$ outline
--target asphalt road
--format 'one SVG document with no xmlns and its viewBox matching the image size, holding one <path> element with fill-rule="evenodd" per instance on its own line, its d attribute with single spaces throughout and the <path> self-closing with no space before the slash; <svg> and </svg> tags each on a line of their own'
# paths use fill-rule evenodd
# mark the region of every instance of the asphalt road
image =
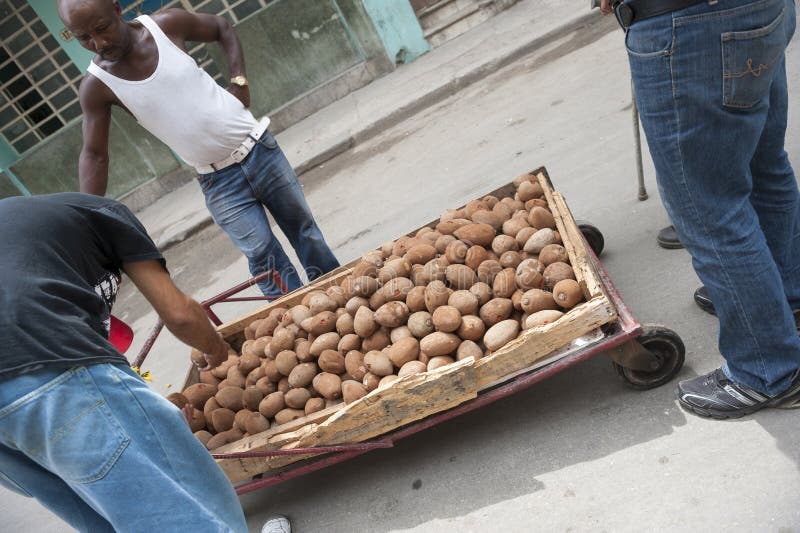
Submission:
<svg viewBox="0 0 800 533">
<path fill-rule="evenodd" d="M 606 357 L 588 360 L 532 388 L 400 442 L 394 449 L 375 451 L 343 464 L 240 498 L 253 531 L 272 513 L 288 514 L 298 532 L 422 531 L 426 532 L 507 531 L 800 531 L 800 446 L 800 412 L 768 410 L 736 422 L 707 421 L 682 412 L 675 401 L 673 383 L 645 393 L 628 389 L 617 377 Z M 307 198 L 324 233 L 342 262 L 437 217 L 439 213 L 502 185 L 520 173 L 545 165 L 575 214 L 599 227 L 607 240 L 602 262 L 639 321 L 662 323 L 678 332 L 687 346 L 687 360 L 681 378 L 707 372 L 722 362 L 716 347 L 716 320 L 695 307 L 690 296 L 699 284 L 685 251 L 665 251 L 656 246 L 655 233 L 669 222 L 659 200 L 649 157 L 645 157 L 646 182 L 651 198 L 644 202 L 637 201 L 628 69 L 620 32 L 603 25 L 552 44 L 303 176 Z M 180 286 L 198 298 L 208 297 L 247 278 L 246 263 L 217 228 L 212 227 L 169 251 L 166 257 Z M 148 361 L 156 389 L 165 392 L 179 387 L 188 362 L 188 350 L 165 335 Z M 1 503 L 10 530 L 62 531 L 65 526 L 29 500 L 12 495 Z M 800 153 L 800 52 L 796 38 L 789 53 L 791 95 L 788 151 L 798 165 Z M 135 326 L 139 344 L 154 318 L 144 302 L 127 287 L 116 305 Z M 219 309 L 227 320 L 248 310 L 242 305 Z"/>
</svg>

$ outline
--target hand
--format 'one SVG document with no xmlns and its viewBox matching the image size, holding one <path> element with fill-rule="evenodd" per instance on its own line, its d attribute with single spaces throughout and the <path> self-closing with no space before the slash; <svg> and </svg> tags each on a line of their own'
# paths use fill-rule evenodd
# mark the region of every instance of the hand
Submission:
<svg viewBox="0 0 800 533">
<path fill-rule="evenodd" d="M 194 353 L 192 359 L 201 371 L 205 371 L 210 370 L 218 366 L 228 359 L 229 353 L 231 349 L 227 342 L 220 337 L 219 338 L 219 347 L 215 350 L 213 354 L 209 353 L 201 353 L 202 359 L 206 364 L 202 366 L 202 362 L 198 361 L 199 358 Z"/>
<path fill-rule="evenodd" d="M 231 84 L 227 90 L 237 98 L 241 101 L 245 108 L 250 108 L 250 100 L 249 85 L 242 86 Z"/>
<path fill-rule="evenodd" d="M 188 403 L 181 409 L 181 411 L 187 423 L 187 425 L 191 426 L 191 422 L 194 414 L 194 408 L 192 404 Z"/>
<path fill-rule="evenodd" d="M 611 7 L 610 0 L 601 0 L 601 3 L 600 10 L 603 16 L 610 14 L 613 11 Z"/>
</svg>

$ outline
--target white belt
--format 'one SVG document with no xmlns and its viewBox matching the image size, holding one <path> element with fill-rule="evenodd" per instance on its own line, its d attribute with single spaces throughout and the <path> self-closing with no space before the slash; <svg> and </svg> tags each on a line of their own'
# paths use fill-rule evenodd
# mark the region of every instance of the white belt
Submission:
<svg viewBox="0 0 800 533">
<path fill-rule="evenodd" d="M 261 137 L 267 131 L 270 121 L 269 117 L 263 117 L 257 124 L 248 134 L 248 135 L 240 145 L 231 152 L 230 156 L 207 165 L 199 165 L 195 167 L 198 174 L 208 174 L 220 170 L 244 160 Z"/>
</svg>

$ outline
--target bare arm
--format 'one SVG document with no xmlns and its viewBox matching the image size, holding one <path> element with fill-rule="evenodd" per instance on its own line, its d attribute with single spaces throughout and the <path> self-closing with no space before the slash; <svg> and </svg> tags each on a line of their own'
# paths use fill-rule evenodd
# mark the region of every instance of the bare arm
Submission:
<svg viewBox="0 0 800 533">
<path fill-rule="evenodd" d="M 83 113 L 82 131 L 83 135 L 83 145 L 79 158 L 79 183 L 81 192 L 103 196 L 107 190 L 109 160 L 108 153 L 108 144 L 111 114 L 111 103 L 102 91 L 101 82 L 88 74 L 81 83 L 80 92 L 80 102 Z"/>
<path fill-rule="evenodd" d="M 168 9 L 153 17 L 165 33 L 185 50 L 185 41 L 204 42 L 218 42 L 226 57 L 231 77 L 240 76 L 246 76 L 244 60 L 242 47 L 234 30 L 225 18 L 220 16 L 204 14 L 195 14 L 179 9 Z M 249 86 L 241 87 L 232 84 L 227 89 L 241 101 L 245 107 L 249 107 L 250 103 Z"/>
<path fill-rule="evenodd" d="M 169 330 L 181 341 L 195 348 L 204 354 L 208 365 L 204 370 L 216 367 L 227 359 L 229 346 L 214 330 L 202 306 L 178 289 L 168 274 L 157 260 L 147 260 L 142 262 L 125 263 L 122 268 L 154 308 Z"/>
</svg>

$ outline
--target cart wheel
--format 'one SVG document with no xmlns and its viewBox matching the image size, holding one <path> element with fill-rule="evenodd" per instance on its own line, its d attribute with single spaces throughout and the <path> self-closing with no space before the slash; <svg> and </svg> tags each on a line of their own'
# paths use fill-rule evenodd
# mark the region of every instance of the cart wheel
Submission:
<svg viewBox="0 0 800 533">
<path fill-rule="evenodd" d="M 651 371 L 634 370 L 612 362 L 614 368 L 619 376 L 631 387 L 638 390 L 647 390 L 660 386 L 669 381 L 676 375 L 683 365 L 685 360 L 685 346 L 678 334 L 666 327 L 655 325 L 644 325 L 642 335 L 635 340 L 655 355 L 661 364 L 658 369 Z"/>
<path fill-rule="evenodd" d="M 580 222 L 582 223 L 578 223 L 578 227 L 594 253 L 599 257 L 604 248 L 604 237 L 600 230 L 596 226 L 586 223 Z"/>
</svg>

